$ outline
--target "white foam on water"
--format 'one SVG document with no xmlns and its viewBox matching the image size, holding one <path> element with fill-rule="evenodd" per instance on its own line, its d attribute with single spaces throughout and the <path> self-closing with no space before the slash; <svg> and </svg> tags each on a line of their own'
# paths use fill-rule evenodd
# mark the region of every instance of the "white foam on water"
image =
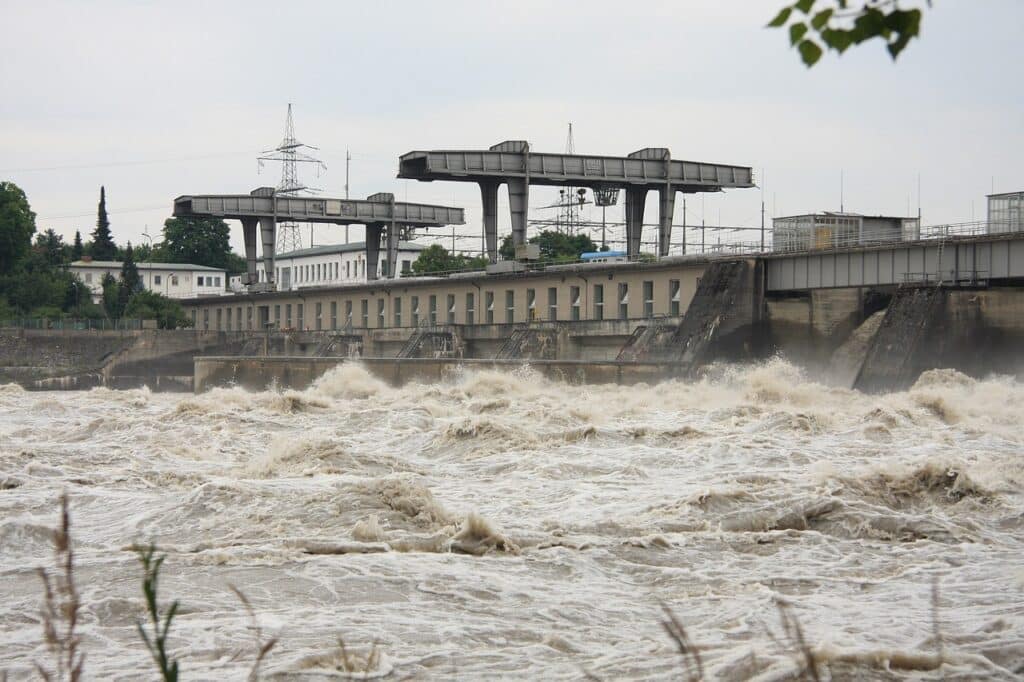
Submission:
<svg viewBox="0 0 1024 682">
<path fill-rule="evenodd" d="M 155 542 L 167 552 L 160 598 L 182 602 L 168 642 L 187 679 L 244 678 L 253 661 L 249 616 L 228 585 L 245 591 L 267 635 L 280 638 L 262 669 L 274 679 L 345 677 L 341 638 L 356 668 L 378 651 L 371 675 L 421 679 L 539 678 L 676 679 L 683 662 L 662 627 L 661 602 L 673 609 L 698 647 L 708 680 L 787 679 L 801 666 L 792 646 L 780 647 L 779 601 L 790 604 L 817 662 L 835 679 L 1002 679 L 1024 670 L 1024 460 L 1021 456 L 1024 385 L 1002 376 L 979 381 L 949 370 L 928 371 L 909 391 L 876 396 L 828 386 L 777 359 L 753 365 L 712 367 L 700 381 L 633 386 L 563 384 L 532 372 L 460 371 L 447 383 L 388 387 L 355 362 L 341 365 L 304 391 L 217 389 L 196 397 L 135 391 L 33 392 L 0 385 L 0 669 L 15 679 L 30 678 L 34 661 L 48 662 L 38 617 L 42 594 L 35 568 L 52 564 L 51 534 L 61 490 L 70 494 L 88 678 L 132 678 L 151 674 L 151 662 L 133 627 L 144 607 L 133 543 Z M 939 671 L 933 617 L 938 612 L 944 664 Z"/>
</svg>

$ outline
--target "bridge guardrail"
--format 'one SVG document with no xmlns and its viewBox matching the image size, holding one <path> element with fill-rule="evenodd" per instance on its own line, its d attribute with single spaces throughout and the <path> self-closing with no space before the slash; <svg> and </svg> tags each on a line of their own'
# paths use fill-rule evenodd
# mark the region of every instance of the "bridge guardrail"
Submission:
<svg viewBox="0 0 1024 682">
<path fill-rule="evenodd" d="M 973 270 L 963 271 L 949 270 L 940 272 L 910 272 L 904 273 L 903 284 L 910 285 L 925 285 L 974 286 L 987 286 L 989 279 L 989 270 Z"/>
</svg>

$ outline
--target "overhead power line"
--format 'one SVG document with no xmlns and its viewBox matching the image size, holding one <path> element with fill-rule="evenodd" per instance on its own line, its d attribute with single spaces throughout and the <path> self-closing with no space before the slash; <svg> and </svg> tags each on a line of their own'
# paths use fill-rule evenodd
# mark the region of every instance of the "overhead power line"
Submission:
<svg viewBox="0 0 1024 682">
<path fill-rule="evenodd" d="M 0 169 L 0 173 L 57 171 L 64 170 L 79 170 L 99 168 L 150 165 L 168 163 L 185 162 L 229 157 L 233 156 L 252 155 L 252 150 L 242 152 L 228 152 L 206 155 L 183 157 L 171 157 L 159 159 L 139 160 L 115 162 L 102 162 L 82 164 L 73 164 L 49 166 Z"/>
<path fill-rule="evenodd" d="M 155 206 L 141 207 L 112 211 L 108 211 L 108 214 L 114 215 L 164 209 L 168 208 L 167 203 Z M 87 213 L 55 216 L 45 216 L 36 218 L 37 221 L 92 217 L 97 215 L 95 211 Z"/>
</svg>

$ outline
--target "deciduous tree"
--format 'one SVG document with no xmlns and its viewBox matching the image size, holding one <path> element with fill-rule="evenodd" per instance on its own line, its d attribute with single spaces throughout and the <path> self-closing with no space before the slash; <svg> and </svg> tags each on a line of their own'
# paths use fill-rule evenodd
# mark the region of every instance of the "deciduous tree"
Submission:
<svg viewBox="0 0 1024 682">
<path fill-rule="evenodd" d="M 109 273 L 105 273 L 101 281 L 102 291 L 102 300 L 104 308 L 111 319 L 119 319 L 124 311 L 121 305 L 120 286 L 117 280 Z"/>
<path fill-rule="evenodd" d="M 165 262 L 175 262 L 186 263 L 230 270 L 234 262 L 229 240 L 230 232 L 228 225 L 222 220 L 213 218 L 171 218 L 165 221 L 163 230 L 164 240 L 153 252 L 153 259 Z"/>
<path fill-rule="evenodd" d="M 57 234 L 53 229 L 47 229 L 46 231 L 36 236 L 35 247 L 45 260 L 51 266 L 59 266 L 64 264 L 66 259 L 65 251 L 66 247 L 61 236 Z"/>
<path fill-rule="evenodd" d="M 31 209 L 25 193 L 13 182 L 0 182 L 0 272 L 8 272 L 28 255 L 31 245 L 32 236 L 35 232 L 35 214 Z"/>
<path fill-rule="evenodd" d="M 189 322 L 180 304 L 176 301 L 151 291 L 143 290 L 132 296 L 124 311 L 124 317 L 136 319 L 156 319 L 160 329 L 171 329 L 188 326 Z"/>
<path fill-rule="evenodd" d="M 411 266 L 414 273 L 419 275 L 435 273 L 450 272 L 461 270 L 482 269 L 487 263 L 486 259 L 469 257 L 449 253 L 442 245 L 434 244 L 422 251 L 417 259 Z"/>
<path fill-rule="evenodd" d="M 528 239 L 529 243 L 536 244 L 540 247 L 541 259 L 547 261 L 570 261 L 577 260 L 582 253 L 587 252 L 597 251 L 597 246 L 590 237 L 584 234 L 569 235 L 553 230 L 546 230 Z M 516 257 L 511 235 L 506 235 L 500 247 L 499 252 L 504 259 L 510 260 Z"/>
</svg>

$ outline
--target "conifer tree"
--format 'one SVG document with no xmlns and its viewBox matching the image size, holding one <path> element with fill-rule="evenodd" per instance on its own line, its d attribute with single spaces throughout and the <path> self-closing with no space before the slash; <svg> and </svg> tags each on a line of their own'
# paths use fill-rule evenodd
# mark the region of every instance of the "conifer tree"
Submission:
<svg viewBox="0 0 1024 682">
<path fill-rule="evenodd" d="M 98 208 L 98 213 L 96 229 L 92 232 L 92 257 L 96 260 L 113 260 L 116 256 L 116 247 L 111 235 L 105 201 L 105 187 L 101 186 L 101 193 Z"/>
<path fill-rule="evenodd" d="M 77 229 L 76 232 L 72 248 L 71 257 L 72 261 L 77 261 L 81 259 L 84 253 L 84 249 L 80 233 Z"/>
<path fill-rule="evenodd" d="M 121 270 L 120 283 L 122 288 L 126 290 L 126 294 L 129 296 L 142 290 L 143 286 L 137 267 L 134 261 L 134 253 L 130 240 L 124 252 L 124 257 Z"/>
</svg>

